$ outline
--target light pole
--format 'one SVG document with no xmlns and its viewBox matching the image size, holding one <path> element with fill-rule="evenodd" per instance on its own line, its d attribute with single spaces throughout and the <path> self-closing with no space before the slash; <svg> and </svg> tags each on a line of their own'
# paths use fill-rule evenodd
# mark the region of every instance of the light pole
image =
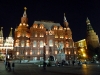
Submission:
<svg viewBox="0 0 100 75">
<path fill-rule="evenodd" d="M 45 42 L 44 44 L 43 55 L 43 68 L 45 71 L 46 67 L 46 66 L 45 58 L 46 60 L 45 51 L 46 46 L 45 48 Z"/>
</svg>

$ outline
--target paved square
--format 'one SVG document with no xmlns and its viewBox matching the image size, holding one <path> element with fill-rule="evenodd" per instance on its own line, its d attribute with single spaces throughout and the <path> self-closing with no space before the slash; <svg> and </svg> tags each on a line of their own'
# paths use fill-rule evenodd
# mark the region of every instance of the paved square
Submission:
<svg viewBox="0 0 100 75">
<path fill-rule="evenodd" d="M 87 65 L 78 66 L 74 65 L 76 66 L 71 66 L 57 67 L 47 67 L 46 70 L 42 70 L 44 69 L 41 67 L 36 66 L 38 65 L 30 64 L 15 64 L 15 72 L 10 71 L 9 73 L 6 69 L 5 71 L 5 67 L 3 62 L 0 62 L 0 75 L 100 75 L 100 66 L 99 66 L 95 64 L 96 65 L 91 64 L 93 65 L 89 65 L 85 66 Z"/>
</svg>

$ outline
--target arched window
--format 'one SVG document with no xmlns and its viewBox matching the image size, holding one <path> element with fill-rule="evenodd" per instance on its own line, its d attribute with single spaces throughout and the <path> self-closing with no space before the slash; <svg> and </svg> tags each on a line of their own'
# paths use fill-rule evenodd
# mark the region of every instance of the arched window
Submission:
<svg viewBox="0 0 100 75">
<path fill-rule="evenodd" d="M 37 37 L 37 33 L 35 33 L 35 37 Z"/>
<path fill-rule="evenodd" d="M 36 47 L 37 46 L 37 42 L 35 41 L 33 41 L 33 47 Z"/>
<path fill-rule="evenodd" d="M 23 39 L 21 42 L 21 48 L 22 46 L 23 48 L 25 43 Z"/>
<path fill-rule="evenodd" d="M 53 46 L 53 41 L 51 40 L 49 40 L 49 46 Z"/>
<path fill-rule="evenodd" d="M 40 41 L 40 47 L 43 47 L 43 41 Z"/>
<path fill-rule="evenodd" d="M 69 46 L 69 42 L 66 42 L 66 46 L 68 49 Z"/>
</svg>

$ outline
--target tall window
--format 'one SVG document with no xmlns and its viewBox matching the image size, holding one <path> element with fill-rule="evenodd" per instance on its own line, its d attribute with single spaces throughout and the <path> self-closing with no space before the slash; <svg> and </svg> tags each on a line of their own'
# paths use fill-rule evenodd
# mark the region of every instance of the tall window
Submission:
<svg viewBox="0 0 100 75">
<path fill-rule="evenodd" d="M 55 54 L 57 54 L 57 51 L 55 51 Z"/>
<path fill-rule="evenodd" d="M 49 40 L 49 46 L 53 46 L 53 41 L 51 40 Z"/>
<path fill-rule="evenodd" d="M 29 40 L 26 40 L 26 47 L 29 47 Z"/>
<path fill-rule="evenodd" d="M 35 37 L 37 37 L 37 33 L 36 32 Z"/>
<path fill-rule="evenodd" d="M 37 42 L 35 41 L 33 41 L 33 47 L 36 47 L 37 46 Z"/>
<path fill-rule="evenodd" d="M 40 47 L 43 47 L 43 41 L 40 41 Z"/>
<path fill-rule="evenodd" d="M 22 46 L 23 48 L 25 43 L 23 39 L 21 42 L 21 48 Z"/>
<path fill-rule="evenodd" d="M 58 38 L 58 35 L 56 33 L 55 38 Z"/>
</svg>

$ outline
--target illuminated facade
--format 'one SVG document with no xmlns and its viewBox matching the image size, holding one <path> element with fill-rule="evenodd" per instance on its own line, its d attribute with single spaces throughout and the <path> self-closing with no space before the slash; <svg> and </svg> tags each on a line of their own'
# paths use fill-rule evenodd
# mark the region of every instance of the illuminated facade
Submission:
<svg viewBox="0 0 100 75">
<path fill-rule="evenodd" d="M 26 7 L 23 15 L 21 18 L 21 22 L 17 28 L 15 30 L 14 44 L 14 48 L 15 54 L 14 54 L 16 59 L 19 58 L 17 59 L 22 59 L 39 60 L 43 60 L 44 42 L 46 45 L 46 59 L 47 59 L 51 56 L 53 56 L 55 60 L 56 58 L 57 53 L 58 55 L 58 49 L 59 43 L 62 43 L 64 45 L 64 49 L 61 51 L 64 52 L 66 55 L 66 59 L 76 59 L 78 54 L 77 49 L 74 45 L 74 42 L 73 42 L 71 29 L 69 28 L 68 23 L 66 19 L 65 14 L 64 15 L 64 27 L 61 26 L 60 23 L 55 23 L 48 21 L 34 21 L 33 25 L 32 25 L 29 30 L 28 24 L 28 20 L 26 12 Z"/>
<path fill-rule="evenodd" d="M 95 33 L 92 27 L 89 19 L 87 18 L 86 22 L 87 24 L 87 38 L 86 36 L 87 45 L 90 45 L 94 48 L 99 47 L 99 38 L 97 34 L 96 35 L 96 31 Z"/>
<path fill-rule="evenodd" d="M 12 56 L 13 50 L 13 48 L 14 40 L 12 36 L 12 27 L 9 35 L 5 40 L 3 36 L 3 32 L 2 28 L 4 27 L 1 27 L 0 36 L 0 53 L 5 55 L 7 52 L 7 55 L 10 57 L 14 57 Z"/>
<path fill-rule="evenodd" d="M 79 53 L 78 58 L 81 59 L 87 58 L 87 53 L 86 52 L 87 48 L 86 39 L 81 39 L 83 40 L 80 40 L 76 42 L 75 43 L 76 48 L 77 46 L 78 53 L 78 55 Z"/>
</svg>

